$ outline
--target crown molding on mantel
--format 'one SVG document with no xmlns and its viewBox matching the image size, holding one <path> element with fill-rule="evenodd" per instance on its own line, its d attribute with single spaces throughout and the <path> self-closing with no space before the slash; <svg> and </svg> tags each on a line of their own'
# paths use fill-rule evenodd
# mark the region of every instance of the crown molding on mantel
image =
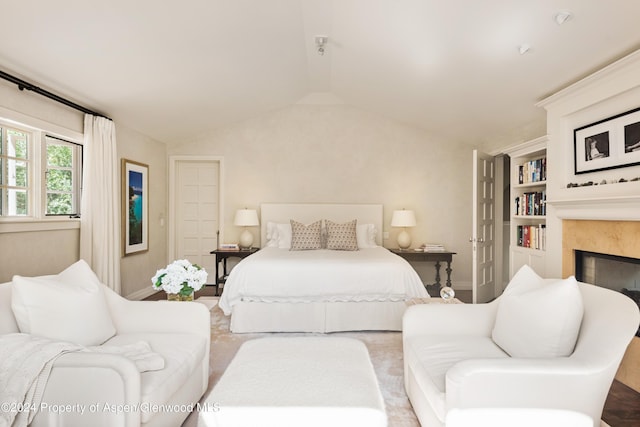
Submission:
<svg viewBox="0 0 640 427">
<path fill-rule="evenodd" d="M 547 204 L 552 206 L 557 217 L 563 219 L 592 220 L 625 221 L 640 221 L 640 195 L 624 196 L 601 197 L 586 199 L 562 199 L 548 200 Z"/>
</svg>

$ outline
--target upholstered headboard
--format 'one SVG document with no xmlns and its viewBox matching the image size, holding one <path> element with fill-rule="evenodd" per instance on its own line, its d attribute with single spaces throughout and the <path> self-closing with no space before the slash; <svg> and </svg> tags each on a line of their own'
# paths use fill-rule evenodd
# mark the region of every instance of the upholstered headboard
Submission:
<svg viewBox="0 0 640 427">
<path fill-rule="evenodd" d="M 376 238 L 376 243 L 382 247 L 383 227 L 383 204 L 285 204 L 267 203 L 261 205 L 260 210 L 261 219 L 260 223 L 261 229 L 261 244 L 263 247 L 266 242 L 266 230 L 268 222 L 281 223 L 289 223 L 290 219 L 307 224 L 318 220 L 325 219 L 331 220 L 337 222 L 344 222 L 357 219 L 358 224 L 374 224 L 377 231 Z"/>
</svg>

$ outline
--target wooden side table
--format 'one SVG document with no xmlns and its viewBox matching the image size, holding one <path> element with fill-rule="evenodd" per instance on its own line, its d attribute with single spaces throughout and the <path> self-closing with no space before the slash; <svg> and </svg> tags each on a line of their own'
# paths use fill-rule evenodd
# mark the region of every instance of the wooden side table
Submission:
<svg viewBox="0 0 640 427">
<path fill-rule="evenodd" d="M 452 270 L 451 266 L 453 257 L 456 253 L 455 252 L 443 251 L 425 252 L 410 250 L 388 249 L 393 253 L 401 257 L 410 262 L 435 262 L 436 273 L 435 274 L 435 283 L 431 285 L 425 285 L 431 296 L 439 296 L 439 292 L 441 288 L 440 262 L 446 262 L 447 264 L 445 271 L 446 273 L 446 286 L 451 287 L 451 276 Z"/>
<path fill-rule="evenodd" d="M 217 249 L 210 252 L 210 254 L 214 254 L 216 258 L 215 265 L 215 295 L 219 295 L 219 290 L 221 286 L 223 287 L 228 277 L 227 264 L 227 259 L 234 257 L 242 259 L 258 251 L 260 248 L 250 248 L 252 249 L 226 250 Z M 219 265 L 222 261 L 223 266 L 222 269 L 222 275 L 220 275 L 220 270 Z"/>
</svg>

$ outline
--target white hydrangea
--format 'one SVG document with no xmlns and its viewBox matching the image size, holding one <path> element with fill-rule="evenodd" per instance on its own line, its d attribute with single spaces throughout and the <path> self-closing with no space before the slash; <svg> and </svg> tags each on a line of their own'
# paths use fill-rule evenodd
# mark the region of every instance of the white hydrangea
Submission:
<svg viewBox="0 0 640 427">
<path fill-rule="evenodd" d="M 208 275 L 206 271 L 197 265 L 193 265 L 186 259 L 177 260 L 170 264 L 164 269 L 157 270 L 156 274 L 151 278 L 153 289 L 161 289 L 170 294 L 176 294 L 182 291 L 189 293 L 200 290 L 206 282 Z"/>
</svg>

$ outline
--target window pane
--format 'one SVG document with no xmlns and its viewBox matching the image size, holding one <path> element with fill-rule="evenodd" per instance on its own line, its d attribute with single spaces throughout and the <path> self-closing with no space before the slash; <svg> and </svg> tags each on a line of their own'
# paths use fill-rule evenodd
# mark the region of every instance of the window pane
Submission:
<svg viewBox="0 0 640 427">
<path fill-rule="evenodd" d="M 53 144 L 47 144 L 47 161 L 49 166 L 66 167 L 72 167 L 73 156 L 72 155 L 73 152 L 72 147 L 63 145 Z"/>
<path fill-rule="evenodd" d="M 27 177 L 28 177 L 27 162 L 19 160 L 8 159 L 8 185 L 24 187 L 27 187 L 28 180 Z"/>
<path fill-rule="evenodd" d="M 47 190 L 52 191 L 61 191 L 68 192 L 72 191 L 72 170 L 65 170 L 51 169 L 46 172 Z"/>
<path fill-rule="evenodd" d="M 47 207 L 46 214 L 50 215 L 63 214 L 74 214 L 73 209 L 72 196 L 71 194 L 49 193 L 47 195 Z"/>
<path fill-rule="evenodd" d="M 28 203 L 27 190 L 7 189 L 8 197 L 8 210 L 7 214 L 10 215 L 23 215 L 23 216 L 28 214 Z"/>
<path fill-rule="evenodd" d="M 0 127 L 0 155 L 2 155 L 4 151 L 4 138 L 3 140 L 4 134 L 3 129 L 4 128 Z"/>
<path fill-rule="evenodd" d="M 27 142 L 27 135 L 25 132 L 21 132 L 13 130 L 7 130 L 8 140 L 8 147 L 7 152 L 8 156 L 18 158 L 25 159 L 28 157 Z"/>
</svg>

